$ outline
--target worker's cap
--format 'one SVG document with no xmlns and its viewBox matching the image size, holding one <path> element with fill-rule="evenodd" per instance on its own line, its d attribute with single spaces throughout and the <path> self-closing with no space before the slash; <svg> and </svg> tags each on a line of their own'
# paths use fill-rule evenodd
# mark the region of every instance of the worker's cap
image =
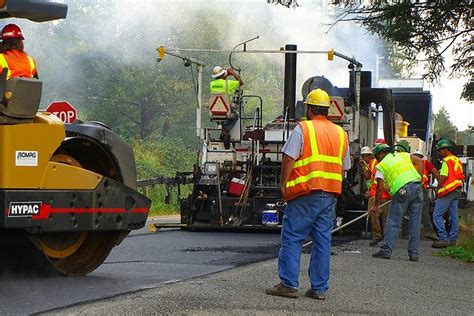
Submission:
<svg viewBox="0 0 474 316">
<path fill-rule="evenodd" d="M 212 77 L 215 78 L 219 77 L 225 74 L 226 73 L 226 69 L 224 69 L 220 66 L 215 66 L 212 71 Z"/>
<path fill-rule="evenodd" d="M 364 146 L 361 150 L 361 155 L 365 155 L 368 154 L 372 155 L 373 154 L 372 149 L 368 146 Z"/>
<path fill-rule="evenodd" d="M 374 147 L 378 145 L 379 144 L 386 144 L 386 141 L 384 139 L 380 138 L 379 138 L 375 140 L 374 143 Z"/>
<path fill-rule="evenodd" d="M 448 149 L 452 147 L 452 143 L 449 140 L 445 139 L 440 139 L 436 145 L 436 150 L 438 150 L 438 151 L 444 148 L 448 148 Z"/>
<path fill-rule="evenodd" d="M 391 148 L 387 144 L 383 143 L 381 143 L 374 147 L 373 152 L 374 155 L 376 156 L 380 153 L 384 151 L 389 151 Z"/>
<path fill-rule="evenodd" d="M 425 157 L 424 156 L 424 153 L 422 149 L 416 149 L 413 154 L 420 157 L 421 158 Z"/>
<path fill-rule="evenodd" d="M 327 92 L 323 90 L 318 88 L 313 90 L 308 94 L 306 99 L 304 103 L 309 106 L 317 106 L 330 108 L 330 98 Z"/>
<path fill-rule="evenodd" d="M 8 25 L 4 26 L 1 32 L 1 38 L 2 40 L 13 39 L 19 39 L 24 40 L 24 38 L 21 30 L 20 27 L 15 24 L 6 24 Z"/>
</svg>

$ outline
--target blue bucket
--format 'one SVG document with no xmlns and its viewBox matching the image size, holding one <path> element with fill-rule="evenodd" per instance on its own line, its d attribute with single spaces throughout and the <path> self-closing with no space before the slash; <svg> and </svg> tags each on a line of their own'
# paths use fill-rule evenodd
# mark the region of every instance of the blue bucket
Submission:
<svg viewBox="0 0 474 316">
<path fill-rule="evenodd" d="M 274 227 L 278 225 L 278 211 L 276 210 L 264 210 L 262 214 L 262 225 L 272 227 Z"/>
</svg>

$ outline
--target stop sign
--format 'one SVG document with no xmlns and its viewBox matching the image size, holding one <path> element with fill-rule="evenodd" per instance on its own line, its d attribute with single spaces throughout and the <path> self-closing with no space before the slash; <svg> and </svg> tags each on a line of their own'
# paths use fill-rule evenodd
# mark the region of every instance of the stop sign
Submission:
<svg viewBox="0 0 474 316">
<path fill-rule="evenodd" d="M 51 113 L 58 117 L 61 120 L 66 123 L 70 123 L 74 122 L 77 118 L 77 110 L 70 104 L 66 101 L 58 101 L 50 104 L 46 109 L 46 111 Z"/>
</svg>

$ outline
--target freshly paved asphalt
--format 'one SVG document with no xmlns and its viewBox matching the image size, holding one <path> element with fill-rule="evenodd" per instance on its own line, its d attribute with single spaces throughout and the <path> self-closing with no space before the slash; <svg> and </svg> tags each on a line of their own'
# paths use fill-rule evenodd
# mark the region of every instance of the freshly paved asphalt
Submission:
<svg viewBox="0 0 474 316">
<path fill-rule="evenodd" d="M 199 233 L 176 230 L 161 231 L 151 234 L 145 229 L 130 236 L 114 249 L 104 264 L 91 274 L 85 277 L 47 277 L 18 272 L 12 275 L 3 276 L 0 280 L 0 314 L 27 314 L 40 312 L 82 302 L 91 301 L 116 295 L 159 286 L 224 270 L 248 263 L 274 258 L 278 251 L 278 234 Z"/>
</svg>

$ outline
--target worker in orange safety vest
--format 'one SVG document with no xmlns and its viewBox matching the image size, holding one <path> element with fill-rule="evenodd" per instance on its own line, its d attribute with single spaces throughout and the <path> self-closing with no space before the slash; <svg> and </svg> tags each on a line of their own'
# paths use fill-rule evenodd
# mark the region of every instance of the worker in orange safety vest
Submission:
<svg viewBox="0 0 474 316">
<path fill-rule="evenodd" d="M 21 30 L 16 24 L 8 24 L 2 29 L 1 36 L 2 41 L 0 44 L 0 65 L 2 69 L 6 69 L 7 73 L 6 79 L 17 77 L 34 78 L 38 78 L 38 73 L 34 59 L 24 52 L 24 46 L 23 42 L 24 38 Z"/>
<path fill-rule="evenodd" d="M 327 117 L 330 105 L 330 97 L 323 89 L 315 89 L 310 92 L 305 100 L 307 120 L 301 121 L 291 133 L 282 150 L 283 155 L 281 172 L 280 187 L 283 197 L 287 203 L 284 213 L 281 235 L 281 246 L 279 254 L 278 267 L 280 283 L 266 290 L 266 294 L 293 298 L 298 296 L 300 261 L 303 243 L 310 235 L 313 240 L 309 271 L 309 276 L 311 287 L 304 295 L 314 299 L 325 300 L 325 293 L 329 288 L 328 283 L 330 271 L 330 246 L 337 196 L 341 194 L 344 170 L 350 169 L 350 158 L 348 146 L 348 138 L 343 128 L 329 121 Z"/>
<path fill-rule="evenodd" d="M 364 169 L 364 175 L 366 182 L 370 184 L 368 192 L 369 193 L 368 204 L 368 210 L 371 210 L 373 205 L 374 205 L 376 192 L 377 183 L 375 179 L 376 168 L 378 161 L 374 158 L 371 147 L 366 146 L 361 149 L 361 158 L 360 162 Z M 383 233 L 380 219 L 382 216 L 382 222 L 385 226 L 389 207 L 388 203 L 382 207 L 372 212 L 369 212 L 369 216 L 373 235 L 373 239 L 369 245 L 370 247 L 376 246 L 379 242 L 383 240 Z M 387 190 L 383 189 L 380 201 L 382 205 L 392 198 Z"/>
<path fill-rule="evenodd" d="M 438 197 L 436 201 L 433 216 L 433 221 L 438 232 L 439 241 L 435 241 L 432 245 L 433 248 L 443 248 L 456 244 L 458 229 L 458 200 L 459 190 L 462 186 L 464 178 L 463 168 L 459 158 L 452 154 L 452 143 L 445 139 L 440 139 L 436 146 L 439 156 L 443 159 L 441 168 L 439 173 L 438 192 Z M 446 230 L 443 215 L 449 211 L 450 228 L 449 235 Z"/>
</svg>

